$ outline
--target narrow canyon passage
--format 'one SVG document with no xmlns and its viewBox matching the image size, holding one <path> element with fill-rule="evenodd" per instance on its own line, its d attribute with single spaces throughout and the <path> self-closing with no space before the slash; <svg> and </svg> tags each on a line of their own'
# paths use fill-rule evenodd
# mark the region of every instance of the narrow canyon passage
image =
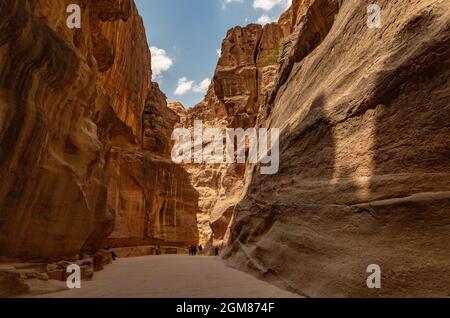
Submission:
<svg viewBox="0 0 450 318">
<path fill-rule="evenodd" d="M 131 298 L 135 297 L 180 298 L 192 297 L 197 298 L 232 298 L 237 297 L 260 298 L 290 298 L 299 296 L 280 289 L 274 286 L 259 280 L 245 273 L 233 269 L 225 265 L 221 259 L 214 257 L 204 257 L 200 256 L 192 257 L 185 255 L 164 255 L 160 256 L 150 256 L 121 259 L 97 273 L 93 281 L 82 282 L 81 289 L 69 290 L 41 296 L 51 298 L 75 298 L 112 297 Z"/>
<path fill-rule="evenodd" d="M 0 5 L 0 281 L 0 298 L 29 296 L 60 297 L 297 297 L 274 286 L 280 286 L 307 297 L 450 297 L 450 144 L 450 0 L 369 1 L 351 0 L 250 0 L 182 1 L 108 0 L 1 0 Z M 68 292 L 67 278 L 74 267 L 83 288 Z M 280 10 L 257 18 L 256 3 L 271 3 Z M 180 255 L 194 247 L 212 258 Z M 178 256 L 148 256 L 176 251 Z M 193 19 L 192 12 L 211 20 Z M 120 260 L 111 264 L 114 253 Z"/>
</svg>

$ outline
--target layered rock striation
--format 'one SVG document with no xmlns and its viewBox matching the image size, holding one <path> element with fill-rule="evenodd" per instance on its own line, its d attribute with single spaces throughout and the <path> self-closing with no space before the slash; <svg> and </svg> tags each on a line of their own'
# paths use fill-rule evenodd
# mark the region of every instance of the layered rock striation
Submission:
<svg viewBox="0 0 450 318">
<path fill-rule="evenodd" d="M 236 27 L 229 30 L 222 44 L 221 55 L 217 65 L 213 79 L 204 100 L 191 109 L 177 111 L 183 119 L 181 123 L 192 131 L 196 120 L 202 121 L 204 128 L 220 128 L 224 135 L 227 128 L 240 128 L 245 129 L 255 127 L 260 108 L 268 97 L 267 93 L 275 83 L 281 50 L 286 32 L 275 23 L 263 26 L 256 24 L 251 24 L 245 27 Z M 232 218 L 235 206 L 242 194 L 246 183 L 246 164 L 230 164 L 224 163 L 218 164 L 196 163 L 186 166 L 187 171 L 191 174 L 192 183 L 200 195 L 199 199 L 200 211 L 198 218 L 201 244 L 211 247 L 221 247 L 226 240 L 228 227 Z"/>
<path fill-rule="evenodd" d="M 108 201 L 116 212 L 115 228 L 105 243 L 114 247 L 126 247 L 156 244 L 185 247 L 193 243 L 197 244 L 199 236 L 196 217 L 199 210 L 198 203 L 199 194 L 191 184 L 189 175 L 185 169 L 179 165 L 172 162 L 171 157 L 172 142 L 171 137 L 173 129 L 180 123 L 180 116 L 168 107 L 165 96 L 160 90 L 156 83 L 152 83 L 145 105 L 143 119 L 143 127 L 142 150 L 127 149 L 118 147 L 112 149 L 108 172 L 109 190 Z"/>
<path fill-rule="evenodd" d="M 367 5 L 366 1 L 294 0 L 292 7 L 280 18 L 279 27 L 290 32 L 283 50 L 276 81 L 260 115 L 260 125 L 281 129 L 280 148 L 280 171 L 274 175 L 261 175 L 256 166 L 244 199 L 237 204 L 228 247 L 224 254 L 229 263 L 306 296 L 448 296 L 450 255 L 447 246 L 450 235 L 450 190 L 448 141 L 450 134 L 447 123 L 450 119 L 450 12 L 447 2 L 422 0 L 404 2 L 376 1 L 381 8 L 382 24 L 380 29 L 367 27 Z M 382 289 L 369 289 L 366 284 L 367 269 L 370 264 L 380 265 L 382 273 Z"/>
<path fill-rule="evenodd" d="M 112 238 L 124 239 L 120 244 L 136 244 L 165 240 L 169 243 L 197 242 L 196 219 L 196 191 L 186 183 L 187 173 L 167 159 L 171 143 L 168 132 L 179 118 L 166 107 L 165 97 L 151 80 L 150 54 L 142 21 L 132 0 L 77 1 L 81 11 L 81 28 L 70 29 L 66 24 L 68 5 L 74 1 L 29 1 L 5 0 L 0 5 L 0 160 L 0 257 L 30 261 L 46 261 L 76 258 L 79 253 L 94 253 L 112 232 Z M 170 224 L 170 229 L 164 231 L 165 224 Z"/>
<path fill-rule="evenodd" d="M 192 109 L 185 109 L 178 103 L 167 103 L 157 84 L 151 82 L 151 60 L 143 24 L 132 0 L 80 0 L 82 28 L 70 29 L 66 24 L 68 0 L 8 0 L 0 2 L 0 261 L 17 262 L 0 268 L 1 295 L 21 294 L 29 289 L 23 278 L 63 279 L 67 259 L 74 261 L 80 253 L 94 256 L 77 262 L 85 267 L 84 275 L 89 278 L 105 253 L 95 254 L 103 243 L 119 248 L 158 244 L 170 246 L 208 245 L 209 251 L 225 246 L 223 256 L 232 265 L 305 296 L 448 296 L 450 258 L 447 246 L 450 235 L 449 127 L 450 115 L 450 11 L 446 1 L 426 0 L 396 1 L 380 0 L 381 28 L 369 28 L 366 0 L 295 0 L 277 23 L 232 28 L 226 36 L 214 76 L 205 99 Z M 207 126 L 221 129 L 263 127 L 280 129 L 280 169 L 276 175 L 260 175 L 260 164 L 175 164 L 171 159 L 173 128 L 184 126 L 192 130 L 197 119 Z M 373 263 L 381 267 L 382 289 L 367 289 L 367 267 Z"/>
</svg>

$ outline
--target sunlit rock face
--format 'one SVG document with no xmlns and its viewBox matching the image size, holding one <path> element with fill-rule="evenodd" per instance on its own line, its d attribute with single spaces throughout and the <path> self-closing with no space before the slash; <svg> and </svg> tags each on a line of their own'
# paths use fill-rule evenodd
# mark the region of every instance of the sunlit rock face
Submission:
<svg viewBox="0 0 450 318">
<path fill-rule="evenodd" d="M 133 1 L 102 0 L 92 2 L 92 12 L 100 18 L 94 25 L 93 35 L 94 41 L 94 54 L 99 64 L 99 78 L 102 83 L 107 95 L 111 97 L 109 103 L 118 119 L 130 130 L 128 139 L 120 132 L 114 142 L 115 146 L 129 147 L 130 143 L 135 144 L 141 149 L 143 111 L 148 95 L 153 93 L 148 91 L 151 86 L 151 71 L 150 56 L 144 26 Z"/>
<path fill-rule="evenodd" d="M 71 257 L 79 251 L 92 235 L 107 236 L 111 219 L 106 206 L 107 192 L 104 175 L 106 144 L 99 136 L 96 113 L 107 109 L 107 96 L 102 94 L 96 59 L 93 55 L 89 10 L 84 10 L 82 18 L 86 23 L 82 29 L 76 31 L 66 28 L 66 5 L 61 1 L 9 1 L 0 3 L 1 21 L 0 62 L 2 73 L 0 85 L 1 96 L 0 137 L 1 148 L 0 173 L 2 178 L 0 200 L 0 255 L 28 259 Z"/>
<path fill-rule="evenodd" d="M 224 254 L 229 263 L 279 285 L 310 296 L 447 296 L 450 276 L 448 245 L 450 233 L 449 123 L 450 116 L 450 11 L 445 1 L 418 0 L 404 2 L 381 0 L 382 23 L 380 30 L 367 27 L 367 3 L 363 1 L 294 0 L 291 8 L 280 20 L 280 26 L 291 33 L 285 44 L 276 83 L 262 111 L 260 124 L 281 129 L 280 170 L 276 175 L 260 175 L 256 167 L 244 199 L 236 207 L 229 244 Z M 369 289 L 366 284 L 367 268 L 371 263 L 381 266 L 382 289 Z"/>
<path fill-rule="evenodd" d="M 164 102 L 151 80 L 150 54 L 142 21 L 133 1 L 103 0 L 78 2 L 81 8 L 81 29 L 71 29 L 66 26 L 67 7 L 73 1 L 47 0 L 4 0 L 0 4 L 0 178 L 0 257 L 30 260 L 73 259 L 80 251 L 93 253 L 110 233 L 139 233 L 141 240 L 153 237 L 142 230 L 146 225 L 145 221 L 154 222 L 147 194 L 158 190 L 158 184 L 146 185 L 145 155 L 143 149 L 162 155 L 168 153 L 170 146 L 165 128 L 156 128 L 154 134 L 166 138 L 163 146 L 159 137 L 149 141 L 143 133 L 148 135 L 153 126 L 145 126 L 144 110 L 153 100 L 164 108 Z M 195 226 L 195 212 L 187 209 L 182 213 L 191 214 L 178 233 L 159 237 L 172 237 L 174 241 L 196 241 L 197 234 L 186 231 L 184 227 Z M 162 185 L 161 193 L 171 195 L 177 191 L 171 186 Z M 185 173 L 165 163 L 157 169 L 177 170 L 172 176 Z M 167 119 L 163 109 L 162 115 L 169 123 L 177 120 L 175 113 Z M 188 203 L 196 198 L 189 193 Z"/>
<path fill-rule="evenodd" d="M 212 94 L 225 107 L 227 119 L 230 126 L 243 128 L 254 127 L 261 102 L 265 98 L 265 93 L 272 84 L 277 73 L 280 46 L 284 38 L 283 30 L 274 22 L 263 27 L 256 24 L 251 24 L 245 27 L 236 27 L 228 31 L 227 35 L 222 44 L 221 55 L 215 73 L 211 88 L 205 100 L 210 108 L 217 109 Z"/>
<path fill-rule="evenodd" d="M 144 133 L 143 142 L 143 149 L 166 156 L 171 156 L 172 144 L 171 136 L 174 128 L 181 120 L 180 116 L 168 106 L 165 95 L 159 88 L 158 84 L 154 83 L 153 82 L 144 109 L 144 116 L 143 129 Z"/>
<path fill-rule="evenodd" d="M 171 157 L 172 142 L 171 137 L 174 127 L 180 123 L 180 116 L 167 105 L 166 97 L 160 90 L 156 83 L 151 83 L 144 109 L 142 150 L 127 149 L 118 147 L 112 149 L 108 163 L 108 202 L 115 212 L 115 225 L 114 230 L 105 243 L 114 247 L 124 247 L 159 244 L 185 247 L 191 244 L 197 244 L 199 238 L 196 215 L 199 211 L 198 202 L 198 193 L 191 184 L 189 175 L 183 167 L 172 162 Z"/>
<path fill-rule="evenodd" d="M 283 30 L 275 23 L 264 26 L 252 24 L 245 27 L 236 27 L 228 31 L 227 35 L 222 44 L 221 55 L 216 68 L 213 80 L 203 101 L 191 109 L 184 109 L 179 107 L 172 107 L 180 116 L 182 126 L 187 127 L 192 131 L 195 120 L 201 120 L 205 128 L 209 127 L 218 128 L 224 133 L 227 128 L 251 128 L 255 126 L 260 108 L 268 97 L 267 93 L 275 83 L 277 74 L 280 45 L 283 41 L 284 35 Z M 233 216 L 234 208 L 240 198 L 246 183 L 246 164 L 198 164 L 184 165 L 191 176 L 192 183 L 200 194 L 199 201 L 200 211 L 198 218 L 200 241 L 202 245 L 207 245 L 209 251 L 213 251 L 212 247 L 222 246 L 227 237 L 227 230 Z"/>
<path fill-rule="evenodd" d="M 191 185 L 188 173 L 179 165 L 173 163 L 170 158 L 149 152 L 139 152 L 118 148 L 112 148 L 110 165 L 114 168 L 108 169 L 109 174 L 108 199 L 116 214 L 114 230 L 105 243 L 114 247 L 124 247 L 159 244 L 185 247 L 193 243 L 198 244 L 198 232 L 196 216 L 198 212 L 198 193 Z"/>
</svg>

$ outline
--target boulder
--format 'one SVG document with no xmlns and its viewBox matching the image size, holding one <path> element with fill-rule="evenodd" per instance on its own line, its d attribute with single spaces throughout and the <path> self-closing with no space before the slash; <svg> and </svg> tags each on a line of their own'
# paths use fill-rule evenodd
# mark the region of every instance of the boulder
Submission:
<svg viewBox="0 0 450 318">
<path fill-rule="evenodd" d="M 11 297 L 20 295 L 29 292 L 29 286 L 25 284 L 24 280 L 21 278 L 21 274 L 19 272 L 6 270 L 0 270 L 0 297 L 4 298 L 5 297 Z"/>
</svg>

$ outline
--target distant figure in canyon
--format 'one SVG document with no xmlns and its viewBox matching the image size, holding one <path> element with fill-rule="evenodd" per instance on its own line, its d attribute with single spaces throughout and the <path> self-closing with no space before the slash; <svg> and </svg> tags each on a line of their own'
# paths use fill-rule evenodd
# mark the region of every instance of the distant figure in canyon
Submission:
<svg viewBox="0 0 450 318">
<path fill-rule="evenodd" d="M 196 255 L 197 249 L 195 245 L 193 244 L 191 244 L 188 249 L 189 249 L 189 255 L 194 256 Z"/>
<path fill-rule="evenodd" d="M 203 251 L 203 249 L 202 245 L 199 245 L 198 250 L 199 251 L 199 255 L 202 255 Z"/>
<path fill-rule="evenodd" d="M 105 249 L 107 251 L 111 253 L 112 259 L 114 261 L 118 258 L 117 254 L 112 250 L 110 246 L 106 246 Z"/>
</svg>

